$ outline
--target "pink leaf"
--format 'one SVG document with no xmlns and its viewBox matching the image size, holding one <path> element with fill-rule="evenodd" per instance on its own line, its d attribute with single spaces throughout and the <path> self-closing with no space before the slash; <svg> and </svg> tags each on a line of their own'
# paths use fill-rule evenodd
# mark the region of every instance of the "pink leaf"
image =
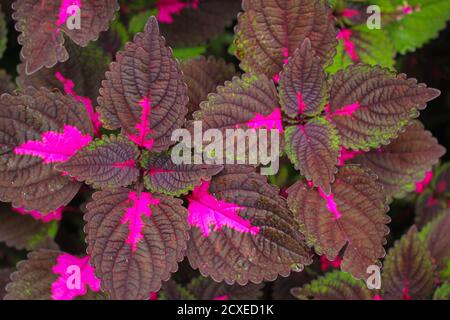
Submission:
<svg viewBox="0 0 450 320">
<path fill-rule="evenodd" d="M 90 118 L 94 128 L 94 132 L 96 136 L 100 136 L 100 130 L 102 125 L 100 119 L 100 115 L 95 111 L 90 98 L 82 96 L 77 95 L 74 90 L 75 85 L 73 81 L 64 77 L 60 72 L 56 72 L 55 77 L 63 84 L 65 93 L 73 97 L 84 105 Z"/>
<path fill-rule="evenodd" d="M 142 107 L 142 110 L 140 122 L 136 126 L 137 131 L 138 129 L 139 134 L 138 136 L 133 134 L 129 134 L 128 137 L 131 141 L 135 142 L 138 146 L 147 148 L 148 149 L 152 149 L 154 143 L 154 139 L 150 139 L 146 136 L 154 131 L 150 129 L 150 125 L 149 116 L 152 109 L 150 100 L 146 96 L 139 102 L 139 106 Z"/>
<path fill-rule="evenodd" d="M 282 132 L 283 132 L 282 120 L 281 109 L 279 108 L 275 108 L 273 112 L 267 116 L 266 116 L 256 113 L 255 117 L 247 122 L 246 123 L 249 127 L 253 128 L 257 128 L 266 127 L 267 130 L 276 129 L 281 133 Z"/>
<path fill-rule="evenodd" d="M 25 208 L 13 208 L 13 210 L 23 215 L 29 215 L 35 219 L 36 220 L 40 220 L 45 223 L 50 222 L 55 220 L 59 222 L 62 218 L 62 214 L 64 210 L 65 206 L 62 206 L 57 209 L 56 210 L 46 214 L 36 210 L 29 211 L 24 209 Z"/>
<path fill-rule="evenodd" d="M 331 261 L 327 259 L 325 255 L 322 255 L 320 259 L 321 264 L 321 268 L 323 272 L 327 271 L 330 268 L 334 268 L 339 269 L 341 265 L 342 261 L 342 259 L 338 256 L 333 260 Z"/>
<path fill-rule="evenodd" d="M 87 285 L 94 292 L 100 291 L 100 280 L 95 277 L 94 270 L 89 263 L 89 255 L 83 258 L 79 258 L 65 253 L 58 256 L 57 263 L 52 269 L 53 273 L 60 275 L 58 279 L 51 284 L 52 300 L 71 300 L 78 296 L 84 296 L 87 292 Z"/>
<path fill-rule="evenodd" d="M 259 227 L 251 226 L 250 221 L 244 219 L 239 216 L 237 212 L 245 208 L 229 202 L 218 200 L 207 192 L 211 183 L 208 181 L 204 181 L 201 185 L 196 187 L 188 198 L 189 202 L 188 211 L 189 211 L 188 220 L 189 224 L 200 228 L 204 237 L 209 237 L 211 230 L 211 226 L 214 226 L 213 231 L 220 231 L 224 225 L 241 233 L 248 233 L 255 235 L 259 233 Z"/>
<path fill-rule="evenodd" d="M 138 196 L 137 192 L 130 192 L 128 195 L 128 200 L 132 202 L 132 206 L 126 210 L 126 212 L 121 221 L 122 225 L 123 224 L 129 223 L 129 234 L 126 243 L 130 244 L 133 252 L 136 250 L 136 246 L 139 241 L 143 239 L 142 229 L 144 225 L 142 219 L 142 215 L 145 215 L 147 217 L 151 217 L 152 212 L 149 206 L 152 204 L 158 204 L 161 202 L 157 199 L 153 199 L 151 194 L 146 192 L 141 192 Z"/>
<path fill-rule="evenodd" d="M 341 30 L 340 30 L 337 36 L 338 41 L 339 40 L 343 40 L 344 48 L 345 52 L 350 56 L 354 63 L 356 63 L 360 60 L 356 52 L 354 42 L 351 40 L 352 32 L 350 29 L 343 29 Z"/>
<path fill-rule="evenodd" d="M 57 162 L 64 162 L 68 160 L 73 156 L 81 149 L 86 146 L 91 142 L 92 138 L 90 135 L 84 135 L 75 127 L 68 125 L 64 125 L 64 132 L 62 133 L 51 131 L 46 132 L 41 135 L 41 141 L 28 141 L 15 148 L 14 152 L 17 154 L 30 155 L 42 158 L 45 164 Z"/>
</svg>

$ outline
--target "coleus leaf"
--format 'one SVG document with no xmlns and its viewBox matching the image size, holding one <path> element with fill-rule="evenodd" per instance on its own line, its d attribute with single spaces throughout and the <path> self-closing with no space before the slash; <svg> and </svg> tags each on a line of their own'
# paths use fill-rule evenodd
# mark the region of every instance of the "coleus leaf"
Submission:
<svg viewBox="0 0 450 320">
<path fill-rule="evenodd" d="M 382 280 L 384 293 L 383 294 L 383 299 L 415 300 L 426 299 L 430 298 L 433 289 L 434 277 L 431 257 L 424 242 L 419 239 L 417 229 L 414 225 L 394 246 L 389 252 L 385 259 Z"/>
<path fill-rule="evenodd" d="M 243 286 L 249 282 L 259 283 L 263 280 L 273 280 L 279 275 L 288 276 L 292 268 L 300 271 L 304 265 L 311 263 L 310 252 L 305 248 L 303 235 L 298 231 L 298 226 L 287 208 L 285 201 L 278 194 L 277 188 L 268 184 L 264 177 L 255 172 L 254 168 L 247 166 L 228 166 L 220 175 L 216 176 L 209 182 L 197 187 L 189 198 L 189 215 L 188 220 L 191 224 L 190 237 L 187 254 L 190 263 L 194 270 L 198 268 L 203 275 L 210 276 L 216 281 L 225 281 L 229 284 L 237 283 Z"/>
<path fill-rule="evenodd" d="M 4 300 L 3 299 L 6 294 L 6 286 L 9 282 L 10 280 L 9 276 L 13 273 L 13 269 L 11 268 L 3 268 L 1 269 L 0 270 L 0 300 Z"/>
<path fill-rule="evenodd" d="M 0 160 L 0 200 L 7 202 L 12 202 L 14 207 L 23 207 L 27 210 L 36 210 L 46 213 L 53 211 L 64 205 L 68 204 L 79 190 L 80 183 L 72 181 L 54 169 L 54 163 L 65 161 L 73 155 L 89 141 L 93 130 L 87 113 L 84 107 L 71 97 L 42 88 L 38 90 L 29 87 L 26 91 L 13 95 L 2 95 L 0 99 L 0 148 L 2 156 Z"/>
<path fill-rule="evenodd" d="M 180 14 L 173 17 L 173 23 L 161 23 L 160 27 L 162 32 L 165 36 L 169 45 L 178 47 L 195 46 L 217 36 L 222 33 L 226 26 L 230 26 L 241 8 L 241 0 L 202 0 L 197 2 L 196 6 L 191 5 L 181 10 Z"/>
<path fill-rule="evenodd" d="M 396 18 L 390 20 L 384 27 L 388 32 L 398 51 L 403 54 L 409 51 L 413 51 L 422 46 L 428 41 L 437 37 L 440 30 L 444 29 L 446 25 L 446 21 L 450 18 L 450 3 L 445 0 L 410 0 L 406 1 L 400 0 L 375 0 L 370 3 L 379 5 L 382 11 L 384 16 L 392 16 Z"/>
<path fill-rule="evenodd" d="M 450 300 L 450 283 L 446 283 L 442 285 L 435 291 L 433 298 L 433 300 Z"/>
<path fill-rule="evenodd" d="M 0 70 L 0 95 L 4 93 L 12 93 L 15 88 L 15 86 L 12 81 L 11 77 L 5 70 L 1 69 Z"/>
<path fill-rule="evenodd" d="M 294 118 L 299 115 L 313 116 L 319 114 L 323 109 L 326 102 L 327 88 L 326 75 L 323 69 L 323 63 L 311 48 L 311 43 L 309 39 L 305 39 L 300 46 L 289 59 L 280 76 L 279 91 L 280 103 L 283 110 L 289 116 Z"/>
<path fill-rule="evenodd" d="M 441 272 L 445 270 L 450 260 L 450 234 L 448 231 L 450 227 L 450 211 L 447 210 L 446 212 L 435 219 L 427 226 L 429 229 L 426 238 L 427 245 L 434 264 L 438 272 Z"/>
<path fill-rule="evenodd" d="M 0 58 L 2 58 L 7 45 L 7 38 L 8 30 L 3 11 L 1 7 L 0 8 Z"/>
<path fill-rule="evenodd" d="M 99 299 L 105 298 L 100 291 L 100 281 L 95 277 L 93 268 L 89 264 L 89 257 L 79 258 L 60 251 L 50 250 L 39 250 L 30 252 L 27 259 L 18 263 L 17 268 L 18 270 L 11 275 L 12 282 L 8 284 L 6 288 L 7 294 L 4 300 L 59 300 L 90 299 L 94 298 Z M 75 278 L 79 276 L 79 282 Z"/>
<path fill-rule="evenodd" d="M 339 138 L 336 130 L 330 122 L 323 118 L 316 117 L 312 119 L 304 125 L 300 125 L 288 127 L 285 134 L 286 143 L 285 147 L 286 153 L 291 161 L 307 180 L 312 180 L 313 184 L 319 187 L 328 195 L 331 191 L 330 185 L 334 180 L 337 168 L 339 153 Z"/>
<path fill-rule="evenodd" d="M 282 69 L 287 57 L 294 53 L 305 38 L 310 38 L 312 47 L 318 56 L 325 62 L 334 55 L 334 48 L 337 42 L 336 37 L 337 33 L 328 3 L 322 0 L 315 1 L 301 0 L 289 0 L 281 2 L 274 0 L 243 0 L 243 6 L 244 12 L 238 16 L 238 24 L 235 30 L 236 36 L 236 53 L 241 62 L 241 68 L 247 72 L 258 74 L 263 74 L 270 78 L 278 74 Z"/>
<path fill-rule="evenodd" d="M 382 186 L 377 182 L 375 177 L 359 166 L 351 165 L 341 167 L 331 188 L 331 193 L 327 196 L 321 189 L 317 190 L 310 187 L 305 181 L 298 181 L 288 189 L 288 205 L 301 225 L 301 231 L 305 234 L 308 246 L 314 246 L 316 253 L 320 255 L 324 254 L 328 260 L 333 260 L 340 252 L 345 247 L 341 269 L 352 274 L 355 278 L 364 278 L 368 277 L 366 270 L 369 265 L 379 264 L 379 258 L 384 257 L 385 253 L 383 246 L 386 242 L 385 236 L 390 232 L 386 225 L 391 219 L 385 214 L 388 210 L 385 197 L 382 192 Z"/>
<path fill-rule="evenodd" d="M 378 176 L 379 180 L 383 185 L 385 194 L 389 197 L 397 197 L 402 196 L 405 192 L 412 191 L 416 182 L 420 181 L 431 168 L 445 153 L 445 148 L 440 145 L 430 132 L 425 130 L 422 124 L 417 121 L 413 121 L 399 137 L 388 145 L 356 156 L 352 161 L 370 169 Z"/>
<path fill-rule="evenodd" d="M 171 49 L 166 47 L 164 38 L 160 36 L 156 18 L 151 17 L 148 22 L 143 33 L 138 33 L 135 37 L 133 42 L 127 44 L 124 51 L 119 52 L 116 57 L 116 62 L 112 63 L 100 90 L 99 109 L 105 128 L 114 129 L 122 128 L 122 133 L 141 147 L 157 152 L 164 151 L 173 143 L 170 138 L 173 130 L 182 126 L 187 112 L 187 87 L 182 78 L 182 73 L 177 61 L 173 59 Z"/>
<path fill-rule="evenodd" d="M 94 188 L 115 188 L 129 185 L 135 182 L 139 175 L 139 171 L 136 165 L 136 161 L 139 155 L 138 148 L 130 141 L 126 137 L 110 135 L 112 136 L 104 136 L 100 139 L 96 140 L 81 150 L 74 156 L 66 162 L 57 165 L 56 169 L 74 178 L 78 181 L 84 182 L 88 184 L 92 184 Z"/>
<path fill-rule="evenodd" d="M 13 211 L 9 206 L 2 204 L 0 207 L 0 241 L 5 242 L 8 246 L 13 247 L 19 250 L 33 250 L 43 248 L 50 249 L 57 248 L 57 246 L 53 241 L 54 238 L 58 229 L 58 225 L 57 222 L 44 223 L 41 221 L 36 220 L 29 216 L 25 216 Z"/>
<path fill-rule="evenodd" d="M 418 111 L 425 108 L 427 102 L 435 98 L 441 93 L 437 89 L 428 88 L 423 84 L 418 84 L 415 79 L 407 79 L 405 74 L 396 75 L 385 69 L 358 64 L 339 72 L 331 79 L 330 104 L 327 110 L 329 114 L 328 118 L 335 124 L 341 138 L 341 143 L 345 148 L 355 150 L 375 148 L 388 143 L 409 123 L 410 119 L 418 116 Z"/>
<path fill-rule="evenodd" d="M 197 58 L 188 60 L 182 63 L 181 66 L 183 73 L 184 80 L 188 86 L 188 91 L 189 101 L 188 105 L 189 115 L 198 110 L 201 102 L 207 99 L 209 93 L 215 93 L 217 86 L 222 85 L 225 81 L 230 80 L 236 75 L 236 71 L 234 65 L 230 64 L 226 64 L 223 60 L 215 58 L 211 56 L 207 58 L 202 56 Z"/>
<path fill-rule="evenodd" d="M 302 287 L 294 288 L 291 291 L 295 297 L 301 300 L 373 300 L 373 295 L 363 281 L 355 279 L 350 274 L 340 271 L 333 271 L 313 281 L 309 284 Z"/>
<path fill-rule="evenodd" d="M 224 167 L 220 165 L 194 164 L 177 164 L 173 163 L 170 154 L 162 154 L 149 156 L 145 161 L 144 166 L 147 170 L 144 179 L 146 188 L 152 192 L 163 193 L 178 196 L 187 193 L 202 182 L 202 180 L 208 180 L 214 175 L 220 172 Z"/>
<path fill-rule="evenodd" d="M 334 58 L 333 63 L 326 71 L 333 74 L 339 70 L 344 69 L 348 66 L 360 62 L 374 66 L 377 65 L 390 69 L 394 66 L 395 60 L 396 50 L 386 30 L 382 29 L 369 29 L 365 23 L 366 19 L 363 24 L 348 28 L 344 28 L 339 31 L 337 38 L 339 41 L 337 48 L 337 53 Z"/>
<path fill-rule="evenodd" d="M 13 5 L 14 12 L 13 17 L 17 22 L 15 27 L 21 34 L 18 39 L 19 44 L 23 46 L 21 53 L 26 62 L 26 66 L 25 70 L 27 74 L 31 74 L 44 67 L 50 68 L 59 62 L 65 62 L 69 57 L 68 53 L 64 46 L 64 37 L 61 30 L 73 41 L 78 45 L 82 46 L 86 46 L 89 42 L 98 38 L 100 32 L 108 29 L 110 23 L 119 7 L 117 0 L 95 0 L 91 1 L 71 0 L 52 1 L 38 0 L 17 0 Z M 73 4 L 78 5 L 80 9 L 81 28 L 70 30 L 66 23 L 69 17 L 68 9 Z"/>
<path fill-rule="evenodd" d="M 177 270 L 177 263 L 183 259 L 188 237 L 188 225 L 186 219 L 187 213 L 180 200 L 175 199 L 167 196 L 159 195 L 122 188 L 117 190 L 99 191 L 93 195 L 93 201 L 87 205 L 88 211 L 85 216 L 87 224 L 85 228 L 88 246 L 87 252 L 92 256 L 91 261 L 96 270 L 96 274 L 102 281 L 102 287 L 112 299 L 148 299 L 149 292 L 157 292 L 161 286 L 161 282 L 169 279 L 171 273 Z"/>
</svg>

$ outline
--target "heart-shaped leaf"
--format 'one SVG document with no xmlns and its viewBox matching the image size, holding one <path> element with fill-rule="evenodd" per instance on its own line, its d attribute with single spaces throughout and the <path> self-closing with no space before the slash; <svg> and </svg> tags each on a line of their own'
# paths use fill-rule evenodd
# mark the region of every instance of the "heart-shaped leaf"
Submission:
<svg viewBox="0 0 450 320">
<path fill-rule="evenodd" d="M 12 282 L 8 284 L 6 288 L 7 294 L 4 300 L 69 300 L 76 299 L 105 299 L 100 290 L 100 281 L 95 277 L 93 268 L 89 264 L 89 257 L 79 258 L 59 251 L 51 250 L 40 250 L 30 252 L 27 259 L 18 263 L 17 268 L 18 270 L 11 275 Z M 79 275 L 79 279 L 74 278 Z"/>
<path fill-rule="evenodd" d="M 278 190 L 267 183 L 264 177 L 255 172 L 254 168 L 246 166 L 229 166 L 219 175 L 214 177 L 211 182 L 196 188 L 189 198 L 189 215 L 188 219 L 192 226 L 190 233 L 191 239 L 188 246 L 187 256 L 192 267 L 199 270 L 204 275 L 210 276 L 216 281 L 225 281 L 229 284 L 237 283 L 244 285 L 250 282 L 259 283 L 263 280 L 273 281 L 278 275 L 288 276 L 292 268 L 299 270 L 306 264 L 311 264 L 310 253 L 305 249 L 303 236 L 298 230 L 298 226 L 287 208 L 285 201 L 278 194 Z"/>
<path fill-rule="evenodd" d="M 366 285 L 363 281 L 355 279 L 349 274 L 341 271 L 333 271 L 311 282 L 311 283 L 300 288 L 293 288 L 291 291 L 295 297 L 301 300 L 373 300 L 373 294 L 368 290 Z"/>
<path fill-rule="evenodd" d="M 445 153 L 445 148 L 440 145 L 430 132 L 425 130 L 422 124 L 415 120 L 399 137 L 386 146 L 356 156 L 352 161 L 370 169 L 376 174 L 383 185 L 385 194 L 390 197 L 397 197 L 402 196 L 405 192 L 412 191 L 416 182 L 421 181 L 425 175 L 438 161 Z"/>
<path fill-rule="evenodd" d="M 389 252 L 385 260 L 382 280 L 383 296 L 384 299 L 395 299 L 412 300 L 429 299 L 432 294 L 433 285 L 434 281 L 433 268 L 430 254 L 427 249 L 426 245 L 418 236 L 417 229 L 414 225 L 394 246 Z"/>
<path fill-rule="evenodd" d="M 194 164 L 175 164 L 172 160 L 169 154 L 152 155 L 145 161 L 144 166 L 147 170 L 147 173 L 144 178 L 146 188 L 152 192 L 163 193 L 178 196 L 187 193 L 202 182 L 202 180 L 208 180 L 214 175 L 220 172 L 224 167 L 220 165 Z"/>
<path fill-rule="evenodd" d="M 26 66 L 25 70 L 27 74 L 31 74 L 44 67 L 50 68 L 59 62 L 65 62 L 69 57 L 68 53 L 64 46 L 64 37 L 61 30 L 77 44 L 81 46 L 86 46 L 90 41 L 98 39 L 99 33 L 108 29 L 110 23 L 119 7 L 117 0 L 98 0 L 82 1 L 78 0 L 72 1 L 65 0 L 57 1 L 33 0 L 18 0 L 12 4 L 14 11 L 13 18 L 17 21 L 16 26 L 17 31 L 22 32 L 17 41 L 23 46 L 21 53 L 26 62 Z M 80 28 L 70 29 L 68 25 L 68 19 L 74 18 L 71 7 L 73 5 L 78 6 L 80 17 Z"/>
<path fill-rule="evenodd" d="M 0 165 L 0 200 L 7 202 L 12 202 L 14 207 L 23 207 L 27 210 L 36 210 L 46 213 L 53 211 L 70 202 L 79 189 L 80 183 L 74 182 L 54 169 L 54 163 L 66 161 L 91 140 L 92 126 L 85 108 L 74 99 L 56 92 L 52 92 L 44 88 L 37 90 L 29 87 L 27 90 L 16 95 L 2 95 L 0 99 L 0 148 L 1 152 Z"/>
<path fill-rule="evenodd" d="M 178 262 L 183 259 L 188 237 L 188 225 L 186 219 L 187 213 L 181 201 L 167 196 L 151 194 L 147 192 L 137 192 L 133 190 L 123 188 L 118 190 L 98 191 L 93 196 L 93 201 L 87 205 L 88 211 L 85 216 L 87 223 L 85 230 L 87 234 L 88 252 L 97 275 L 102 281 L 102 287 L 112 299 L 148 299 L 149 293 L 158 291 L 161 286 L 161 281 L 167 281 L 171 273 L 176 271 Z"/>
<path fill-rule="evenodd" d="M 339 138 L 336 130 L 330 122 L 323 118 L 314 118 L 304 125 L 300 125 L 288 127 L 285 134 L 286 143 L 285 147 L 286 153 L 291 161 L 307 180 L 312 180 L 313 184 L 319 187 L 328 195 L 331 191 L 330 184 L 334 181 L 334 177 L 337 171 L 337 167 L 339 154 Z"/>
<path fill-rule="evenodd" d="M 236 54 L 241 62 L 241 68 L 247 72 L 258 74 L 263 74 L 270 78 L 278 74 L 282 69 L 287 57 L 294 53 L 305 38 L 310 38 L 312 47 L 318 56 L 325 62 L 334 55 L 334 49 L 337 43 L 336 37 L 337 33 L 327 1 L 291 0 L 282 1 L 272 0 L 243 0 L 243 6 L 244 12 L 238 16 L 238 24 L 235 30 L 236 34 Z"/>
<path fill-rule="evenodd" d="M 346 148 L 355 150 L 375 148 L 388 143 L 399 134 L 401 130 L 409 123 L 410 119 L 418 116 L 418 111 L 426 108 L 426 103 L 439 95 L 439 90 L 428 88 L 423 84 L 418 84 L 415 79 L 407 79 L 405 74 L 396 75 L 385 69 L 358 64 L 339 72 L 332 78 L 330 95 L 329 118 L 336 126 L 340 135 L 342 145 Z"/>
<path fill-rule="evenodd" d="M 331 192 L 328 196 L 321 190 L 316 190 L 303 181 L 299 181 L 288 189 L 288 205 L 301 225 L 301 230 L 306 236 L 308 245 L 314 246 L 316 253 L 320 255 L 324 254 L 329 261 L 333 260 L 345 246 L 345 251 L 341 267 L 343 271 L 349 272 L 356 278 L 368 278 L 366 271 L 368 266 L 379 264 L 379 259 L 385 256 L 385 251 L 383 246 L 386 242 L 385 236 L 390 232 L 386 225 L 391 219 L 385 214 L 388 210 L 382 188 L 375 178 L 357 165 L 341 167 L 331 188 Z"/>
<path fill-rule="evenodd" d="M 280 82 L 278 87 L 281 107 L 286 114 L 293 118 L 299 115 L 313 116 L 319 114 L 323 109 L 326 103 L 327 89 L 326 75 L 323 68 L 323 63 L 311 48 L 311 43 L 309 39 L 305 39 L 299 48 L 293 54 L 289 59 L 289 62 L 285 65 L 280 77 Z"/>
<path fill-rule="evenodd" d="M 88 184 L 92 184 L 94 188 L 116 188 L 129 185 L 136 181 L 139 175 L 139 171 L 135 164 L 139 154 L 137 147 L 123 136 L 113 136 L 105 136 L 101 139 L 94 141 L 88 146 L 81 150 L 73 157 L 67 161 L 56 166 L 56 169 L 69 175 L 80 181 Z"/>
<path fill-rule="evenodd" d="M 166 48 L 164 38 L 160 36 L 156 18 L 150 17 L 143 33 L 138 33 L 135 37 L 133 42 L 127 44 L 124 51 L 119 52 L 116 57 L 116 62 L 112 63 L 100 90 L 99 109 L 105 128 L 114 129 L 122 128 L 123 133 L 138 145 L 156 152 L 164 151 L 172 144 L 171 137 L 173 130 L 181 127 L 184 123 L 187 112 L 186 105 L 188 101 L 186 84 L 182 81 L 182 73 L 178 63 L 172 56 L 171 48 Z"/>
<path fill-rule="evenodd" d="M 206 1 L 196 1 L 197 5 L 187 6 L 181 10 L 180 14 L 173 16 L 173 21 L 170 23 L 165 23 L 159 18 L 161 31 L 165 36 L 169 45 L 178 47 L 195 46 L 217 36 L 222 33 L 226 26 L 230 26 L 241 8 L 241 0 L 208 0 Z"/>
<path fill-rule="evenodd" d="M 224 81 L 231 80 L 236 74 L 236 70 L 232 64 L 227 64 L 222 60 L 218 60 L 211 56 L 207 58 L 202 56 L 197 58 L 188 60 L 181 64 L 181 68 L 183 72 L 184 80 L 188 86 L 188 91 L 189 101 L 188 105 L 189 115 L 198 110 L 201 102 L 207 99 L 209 93 L 216 93 L 216 86 L 223 85 Z"/>
</svg>

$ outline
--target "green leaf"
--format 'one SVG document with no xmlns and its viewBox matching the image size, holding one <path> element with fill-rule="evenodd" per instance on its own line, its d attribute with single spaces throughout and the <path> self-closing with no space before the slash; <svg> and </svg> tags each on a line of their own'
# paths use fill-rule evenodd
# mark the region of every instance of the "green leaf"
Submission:
<svg viewBox="0 0 450 320">
<path fill-rule="evenodd" d="M 157 10 L 155 9 L 151 10 L 145 11 L 133 16 L 130 21 L 128 25 L 128 30 L 129 34 L 133 35 L 144 30 L 144 28 L 150 16 L 155 15 Z"/>
<path fill-rule="evenodd" d="M 206 50 L 206 46 L 200 46 L 196 47 L 176 48 L 173 49 L 173 56 L 178 59 L 181 60 L 186 60 L 191 58 L 195 58 L 204 54 Z"/>
<path fill-rule="evenodd" d="M 436 290 L 433 297 L 433 300 L 450 300 L 450 283 L 445 283 Z"/>
</svg>

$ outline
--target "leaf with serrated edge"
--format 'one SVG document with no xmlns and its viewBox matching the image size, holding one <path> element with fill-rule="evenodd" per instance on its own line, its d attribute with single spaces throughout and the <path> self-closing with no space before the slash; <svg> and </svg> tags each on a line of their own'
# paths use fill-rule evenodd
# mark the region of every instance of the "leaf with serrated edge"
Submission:
<svg viewBox="0 0 450 320">
<path fill-rule="evenodd" d="M 161 282 L 169 279 L 171 273 L 177 271 L 177 263 L 183 259 L 188 237 L 188 225 L 186 219 L 187 213 L 180 200 L 162 195 L 155 195 L 123 188 L 118 190 L 102 191 L 94 193 L 92 202 L 87 205 L 88 211 L 84 218 L 87 223 L 85 227 L 88 246 L 87 252 L 91 257 L 91 262 L 96 270 L 96 274 L 102 281 L 102 287 L 112 299 L 122 299 L 141 300 L 148 299 L 149 292 L 157 292 L 161 286 Z"/>
<path fill-rule="evenodd" d="M 295 50 L 289 61 L 285 66 L 280 76 L 280 81 L 278 89 L 280 98 L 280 103 L 283 110 L 288 115 L 293 118 L 299 115 L 313 116 L 319 114 L 323 109 L 326 102 L 327 88 L 326 75 L 323 68 L 323 63 L 311 48 L 311 43 L 309 39 L 305 39 L 299 48 Z"/>
<path fill-rule="evenodd" d="M 426 245 L 418 236 L 417 229 L 414 225 L 394 246 L 389 252 L 385 259 L 382 277 L 383 298 L 389 300 L 389 299 L 400 300 L 411 300 L 429 299 L 432 294 L 434 279 L 433 268 L 430 254 L 427 249 Z"/>
<path fill-rule="evenodd" d="M 292 268 L 299 270 L 304 266 L 311 263 L 311 255 L 304 245 L 304 237 L 298 230 L 298 226 L 287 208 L 285 200 L 278 195 L 278 189 L 268 184 L 264 177 L 255 172 L 254 168 L 246 166 L 229 166 L 220 174 L 212 179 L 208 192 L 219 202 L 240 207 L 236 213 L 242 220 L 249 221 L 254 230 L 253 234 L 225 226 L 218 230 L 210 232 L 207 237 L 196 225 L 191 228 L 187 254 L 190 263 L 194 270 L 198 268 L 203 275 L 210 276 L 216 281 L 225 281 L 229 284 L 237 283 L 243 285 L 249 282 L 258 283 L 264 280 L 273 281 L 279 275 L 288 276 Z"/>
<path fill-rule="evenodd" d="M 357 156 L 352 161 L 370 169 L 374 173 L 378 176 L 379 180 L 383 185 L 385 194 L 390 197 L 400 197 L 406 192 L 412 191 L 415 183 L 421 181 L 426 172 L 432 168 L 445 153 L 445 148 L 440 145 L 430 132 L 425 130 L 422 124 L 418 121 L 414 121 L 397 138 L 388 145 Z"/>
<path fill-rule="evenodd" d="M 305 38 L 309 38 L 313 48 L 321 59 L 325 62 L 334 55 L 334 49 L 337 43 L 336 36 L 335 21 L 331 16 L 331 12 L 326 1 L 320 0 L 316 1 L 304 0 L 288 0 L 281 2 L 274 0 L 243 0 L 244 13 L 238 14 L 238 24 L 235 29 L 236 37 L 236 54 L 241 62 L 241 68 L 247 72 L 266 75 L 270 79 L 280 72 L 287 57 L 293 53 Z"/>
<path fill-rule="evenodd" d="M 207 100 L 208 94 L 216 92 L 216 87 L 223 84 L 225 81 L 230 80 L 236 75 L 236 70 L 232 64 L 226 64 L 222 59 L 218 60 L 211 56 L 207 58 L 202 56 L 197 58 L 188 60 L 182 63 L 181 66 L 183 73 L 184 80 L 188 86 L 188 91 L 189 101 L 188 105 L 189 115 L 198 110 L 201 102 Z"/>
<path fill-rule="evenodd" d="M 301 300 L 373 300 L 373 295 L 363 281 L 355 279 L 349 274 L 341 271 L 333 271 L 311 282 L 311 283 L 300 288 L 294 288 L 290 291 L 295 297 Z"/>
<path fill-rule="evenodd" d="M 160 23 L 161 31 L 165 36 L 169 45 L 178 47 L 195 46 L 215 37 L 221 34 L 226 27 L 230 26 L 241 8 L 241 0 L 211 0 L 203 1 L 198 1 L 197 7 L 188 7 L 182 10 L 179 15 L 175 15 L 172 23 Z"/>
<path fill-rule="evenodd" d="M 112 63 L 100 90 L 99 109 L 105 127 L 109 129 L 116 129 L 121 128 L 124 134 L 141 146 L 156 152 L 164 151 L 175 142 L 171 141 L 172 130 L 180 128 L 184 123 L 187 112 L 186 105 L 188 101 L 187 92 L 187 87 L 182 78 L 182 73 L 178 62 L 173 58 L 171 49 L 165 46 L 164 38 L 160 36 L 156 18 L 150 17 L 143 33 L 139 33 L 134 37 L 134 41 L 126 44 L 125 49 L 117 54 L 116 61 Z"/>
<path fill-rule="evenodd" d="M 73 157 L 67 161 L 56 166 L 56 169 L 69 175 L 80 181 L 88 184 L 92 184 L 94 188 L 116 188 L 130 185 L 137 180 L 139 173 L 136 163 L 139 153 L 137 147 L 123 136 L 116 136 L 104 136 L 100 139 L 96 140 L 81 150 Z"/>
<path fill-rule="evenodd" d="M 187 193 L 195 187 L 200 184 L 202 180 L 208 180 L 222 170 L 224 166 L 218 165 L 196 164 L 177 164 L 173 163 L 170 154 L 162 154 L 158 155 L 152 155 L 145 161 L 144 166 L 147 170 L 147 173 L 144 177 L 145 187 L 152 192 L 165 193 L 165 194 L 178 196 Z"/>
<path fill-rule="evenodd" d="M 18 212 L 14 212 L 10 207 L 4 204 L 0 204 L 0 242 L 5 242 L 8 246 L 13 247 L 19 250 L 31 250 L 43 248 L 53 248 L 58 246 L 52 242 L 58 229 L 58 226 L 56 222 L 44 223 L 41 221 L 36 220 L 29 216 L 22 215 Z"/>
<path fill-rule="evenodd" d="M 407 79 L 405 74 L 396 75 L 386 69 L 359 64 L 340 71 L 331 80 L 329 113 L 328 117 L 335 124 L 340 136 L 342 145 L 346 148 L 356 150 L 367 150 L 371 148 L 376 148 L 384 144 L 388 144 L 392 139 L 397 137 L 400 132 L 409 122 L 413 118 L 418 117 L 418 111 L 425 108 L 427 102 L 437 97 L 440 93 L 437 89 L 428 88 L 423 84 L 418 84 L 415 79 Z"/>
<path fill-rule="evenodd" d="M 0 200 L 7 202 L 12 202 L 14 207 L 24 207 L 28 210 L 36 210 L 46 213 L 56 210 L 63 205 L 67 205 L 73 198 L 80 188 L 80 183 L 72 181 L 54 169 L 54 163 L 45 163 L 41 157 L 24 154 L 15 154 L 15 148 L 36 140 L 36 144 L 44 144 L 43 137 L 44 135 L 57 137 L 67 126 L 72 130 L 77 131 L 85 137 L 92 134 L 93 129 L 85 108 L 71 97 L 42 88 L 38 90 L 29 87 L 26 91 L 13 95 L 2 95 L 0 99 L 0 145 L 2 145 L 2 156 L 0 160 Z"/>
<path fill-rule="evenodd" d="M 285 134 L 286 143 L 285 147 L 286 153 L 296 169 L 300 169 L 301 173 L 316 186 L 320 187 L 326 194 L 330 194 L 331 190 L 330 186 L 334 179 L 337 169 L 339 153 L 339 139 L 336 130 L 332 124 L 323 118 L 315 118 L 303 125 L 288 127 Z"/>
<path fill-rule="evenodd" d="M 110 22 L 113 18 L 115 13 L 119 8 L 117 0 L 93 0 L 80 2 L 80 0 L 74 2 L 80 7 L 81 28 L 70 30 L 66 23 L 68 16 L 67 11 L 73 1 L 17 0 L 13 5 L 14 12 L 13 17 L 16 21 L 16 30 L 21 32 L 18 41 L 23 47 L 21 53 L 26 62 L 26 73 L 31 74 L 44 67 L 50 68 L 59 62 L 65 62 L 69 57 L 68 53 L 64 46 L 64 37 L 62 31 L 77 44 L 81 46 L 86 46 L 89 42 L 98 38 L 100 32 L 107 30 Z"/>
<path fill-rule="evenodd" d="M 330 195 L 326 196 L 320 189 L 316 190 L 303 181 L 299 181 L 288 189 L 288 205 L 301 225 L 301 230 L 306 236 L 307 244 L 314 247 L 317 254 L 326 256 L 329 260 L 333 260 L 345 246 L 345 251 L 341 267 L 343 271 L 349 272 L 356 278 L 368 278 L 366 271 L 368 266 L 379 264 L 379 259 L 385 256 L 384 246 L 386 242 L 385 236 L 389 233 L 389 228 L 385 225 L 391 221 L 386 214 L 388 209 L 381 185 L 377 182 L 375 177 L 360 167 L 353 165 L 341 167 L 332 186 Z"/>
<path fill-rule="evenodd" d="M 0 271 L 0 300 L 4 300 L 3 299 L 6 294 L 6 286 L 10 281 L 10 276 L 13 272 L 13 269 L 11 268 L 1 268 Z"/>
<path fill-rule="evenodd" d="M 450 212 L 448 209 L 447 211 L 430 223 L 428 227 L 430 228 L 426 238 L 428 249 L 433 259 L 433 262 L 436 267 L 438 272 L 443 271 L 447 266 L 448 262 L 450 259 Z"/>
</svg>

